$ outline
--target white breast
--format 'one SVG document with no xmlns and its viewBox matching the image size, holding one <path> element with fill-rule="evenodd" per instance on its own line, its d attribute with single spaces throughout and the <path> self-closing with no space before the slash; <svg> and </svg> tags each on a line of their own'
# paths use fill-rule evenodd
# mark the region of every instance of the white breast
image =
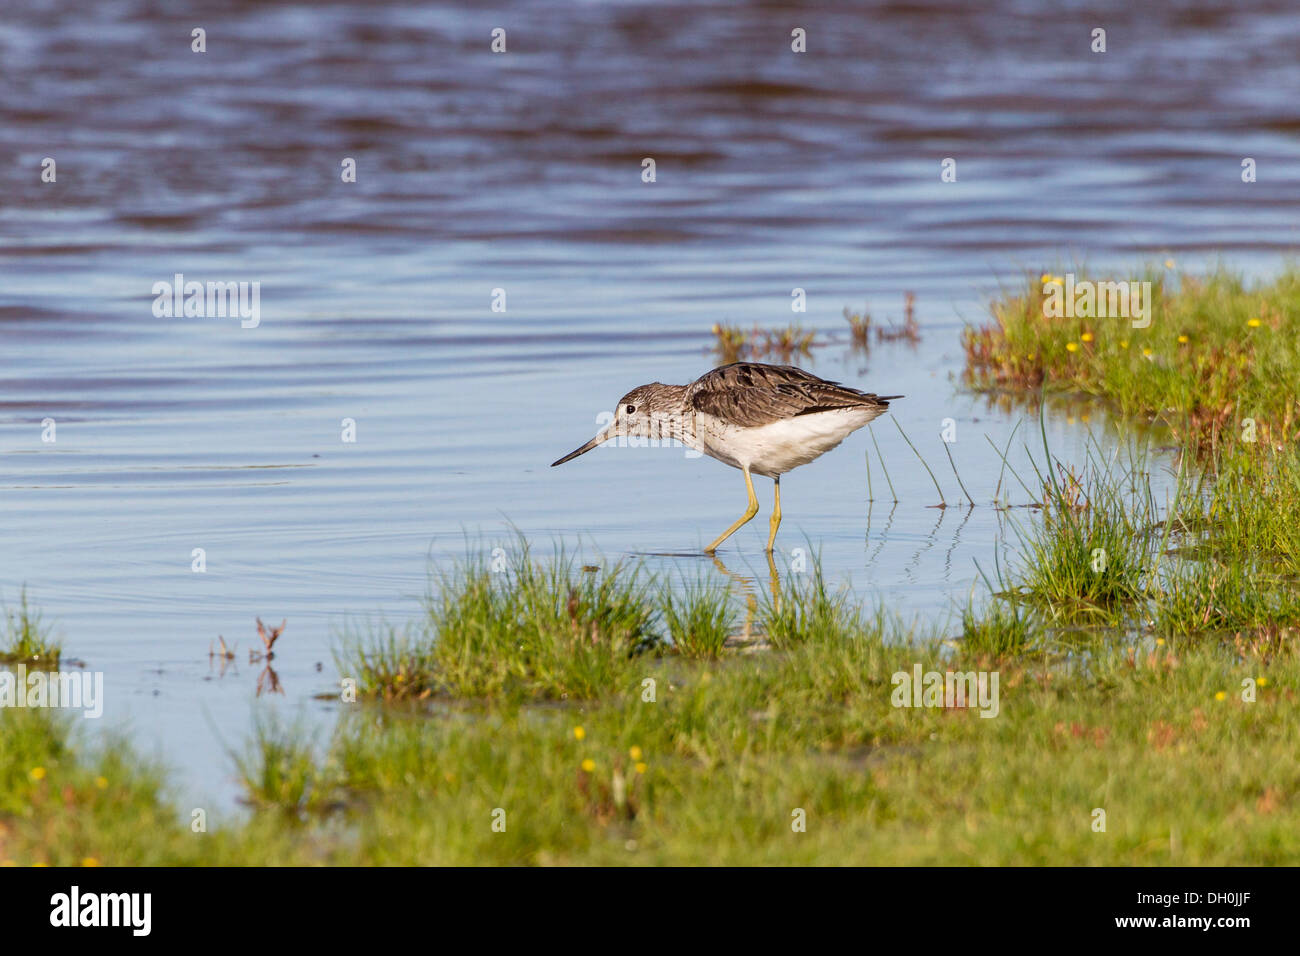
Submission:
<svg viewBox="0 0 1300 956">
<path fill-rule="evenodd" d="M 886 409 L 879 407 L 858 407 L 849 409 L 838 409 L 797 416 L 757 427 L 735 427 L 711 418 L 699 422 L 705 453 L 737 468 L 749 467 L 754 473 L 769 477 L 776 477 L 813 460 L 837 446 L 850 434 L 879 416 Z"/>
</svg>

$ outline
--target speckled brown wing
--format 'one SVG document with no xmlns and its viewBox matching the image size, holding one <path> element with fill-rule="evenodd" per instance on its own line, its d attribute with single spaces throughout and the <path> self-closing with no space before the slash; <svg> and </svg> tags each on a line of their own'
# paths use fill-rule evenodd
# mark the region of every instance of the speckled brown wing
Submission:
<svg viewBox="0 0 1300 956">
<path fill-rule="evenodd" d="M 688 401 L 693 409 L 740 427 L 757 427 L 781 420 L 823 411 L 867 406 L 885 408 L 894 396 L 880 397 L 825 380 L 795 367 L 742 362 L 719 367 L 702 376 L 689 386 Z"/>
</svg>

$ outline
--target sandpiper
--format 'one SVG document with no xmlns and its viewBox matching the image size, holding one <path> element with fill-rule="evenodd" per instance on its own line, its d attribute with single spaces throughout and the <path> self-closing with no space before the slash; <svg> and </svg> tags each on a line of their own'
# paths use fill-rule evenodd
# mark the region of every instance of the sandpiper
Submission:
<svg viewBox="0 0 1300 956">
<path fill-rule="evenodd" d="M 751 472 L 774 479 L 774 506 L 766 551 L 770 554 L 781 519 L 780 479 L 783 474 L 818 457 L 839 445 L 847 436 L 887 411 L 889 400 L 904 396 L 878 396 L 825 380 L 795 367 L 743 362 L 718 367 L 687 385 L 644 384 L 620 398 L 612 423 L 585 444 L 551 464 L 554 468 L 617 436 L 637 436 L 678 441 L 744 472 L 749 502 L 743 515 L 704 550 L 710 554 L 759 511 Z"/>
</svg>

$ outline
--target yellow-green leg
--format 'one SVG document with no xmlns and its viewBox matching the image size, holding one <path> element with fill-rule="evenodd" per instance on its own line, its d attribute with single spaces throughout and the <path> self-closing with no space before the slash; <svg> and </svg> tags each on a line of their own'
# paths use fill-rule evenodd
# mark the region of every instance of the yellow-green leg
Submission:
<svg viewBox="0 0 1300 956">
<path fill-rule="evenodd" d="M 773 555 L 770 551 L 766 554 L 769 570 L 769 580 L 770 588 L 773 599 L 773 605 L 775 610 L 780 611 L 781 600 L 780 581 Z"/>
<path fill-rule="evenodd" d="M 774 479 L 774 509 L 770 519 L 770 533 L 766 551 L 770 555 L 773 551 L 773 547 L 775 539 L 781 520 L 781 514 L 779 476 Z"/>
<path fill-rule="evenodd" d="M 743 471 L 746 483 L 748 495 L 748 505 L 745 513 L 711 544 L 705 548 L 705 552 L 710 554 L 716 551 L 719 546 L 738 529 L 754 517 L 759 508 L 750 473 L 746 467 Z"/>
</svg>

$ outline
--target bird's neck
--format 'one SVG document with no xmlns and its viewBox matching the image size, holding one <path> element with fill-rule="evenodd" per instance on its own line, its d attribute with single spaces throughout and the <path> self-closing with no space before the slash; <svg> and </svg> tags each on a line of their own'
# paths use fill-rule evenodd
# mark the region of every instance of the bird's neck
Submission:
<svg viewBox="0 0 1300 956">
<path fill-rule="evenodd" d="M 658 414 L 652 416 L 649 425 L 647 438 L 655 441 L 666 442 L 674 440 L 693 448 L 699 448 L 701 444 L 692 421 L 676 415 Z"/>
<path fill-rule="evenodd" d="M 697 432 L 695 415 L 686 398 L 687 386 L 663 386 L 665 394 L 657 397 L 656 407 L 650 412 L 652 437 L 664 440 L 675 440 L 693 449 L 702 450 L 703 444 Z"/>
</svg>

